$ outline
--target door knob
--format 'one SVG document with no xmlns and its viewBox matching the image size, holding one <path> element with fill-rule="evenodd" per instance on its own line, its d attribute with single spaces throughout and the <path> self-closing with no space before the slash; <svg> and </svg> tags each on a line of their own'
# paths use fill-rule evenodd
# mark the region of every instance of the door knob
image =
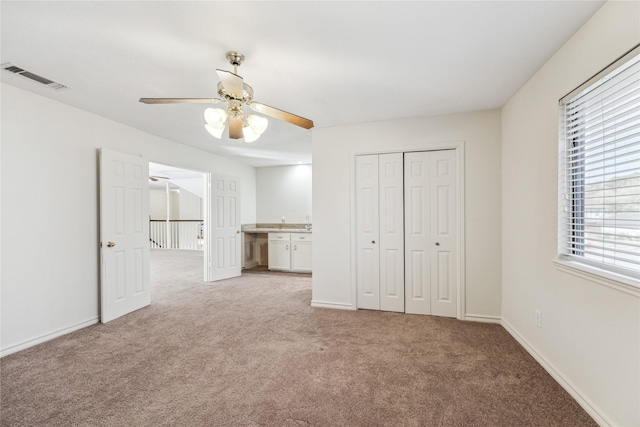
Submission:
<svg viewBox="0 0 640 427">
<path fill-rule="evenodd" d="M 375 240 L 371 240 L 373 241 L 370 243 L 375 244 Z"/>
<path fill-rule="evenodd" d="M 107 245 L 107 247 L 114 247 L 116 244 L 113 242 L 108 242 Z"/>
<path fill-rule="evenodd" d="M 438 246 L 441 244 L 438 242 L 436 242 L 435 245 Z"/>
<path fill-rule="evenodd" d="M 237 234 L 240 234 L 240 230 L 237 230 Z"/>
</svg>

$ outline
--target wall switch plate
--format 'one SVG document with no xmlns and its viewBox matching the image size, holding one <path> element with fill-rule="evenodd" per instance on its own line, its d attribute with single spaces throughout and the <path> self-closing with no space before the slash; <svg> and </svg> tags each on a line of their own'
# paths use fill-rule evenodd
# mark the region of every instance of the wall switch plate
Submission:
<svg viewBox="0 0 640 427">
<path fill-rule="evenodd" d="M 535 322 L 538 327 L 541 327 L 541 311 L 538 309 L 536 309 L 535 312 Z"/>
</svg>

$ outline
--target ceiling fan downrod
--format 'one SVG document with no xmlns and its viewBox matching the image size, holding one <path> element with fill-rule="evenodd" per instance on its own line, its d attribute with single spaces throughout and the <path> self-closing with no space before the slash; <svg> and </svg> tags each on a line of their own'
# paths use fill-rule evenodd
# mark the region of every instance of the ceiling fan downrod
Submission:
<svg viewBox="0 0 640 427">
<path fill-rule="evenodd" d="M 229 51 L 227 52 L 226 53 L 226 58 L 230 64 L 234 66 L 234 74 L 237 74 L 238 66 L 240 66 L 244 60 L 245 59 L 244 55 L 234 51 Z"/>
</svg>

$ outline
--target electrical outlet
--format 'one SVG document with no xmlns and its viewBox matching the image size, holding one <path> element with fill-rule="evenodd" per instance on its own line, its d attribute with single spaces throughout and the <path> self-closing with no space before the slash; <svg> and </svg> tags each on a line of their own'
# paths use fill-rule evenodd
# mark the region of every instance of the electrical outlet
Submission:
<svg viewBox="0 0 640 427">
<path fill-rule="evenodd" d="M 535 312 L 535 322 L 538 327 L 541 327 L 541 311 L 538 309 L 536 309 Z"/>
</svg>

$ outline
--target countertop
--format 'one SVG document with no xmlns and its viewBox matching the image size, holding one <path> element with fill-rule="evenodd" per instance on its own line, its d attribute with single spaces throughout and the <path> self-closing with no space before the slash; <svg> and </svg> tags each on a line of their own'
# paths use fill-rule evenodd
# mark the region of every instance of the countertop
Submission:
<svg viewBox="0 0 640 427">
<path fill-rule="evenodd" d="M 312 233 L 313 230 L 309 230 L 302 228 L 244 228 L 240 231 L 247 233 Z"/>
</svg>

